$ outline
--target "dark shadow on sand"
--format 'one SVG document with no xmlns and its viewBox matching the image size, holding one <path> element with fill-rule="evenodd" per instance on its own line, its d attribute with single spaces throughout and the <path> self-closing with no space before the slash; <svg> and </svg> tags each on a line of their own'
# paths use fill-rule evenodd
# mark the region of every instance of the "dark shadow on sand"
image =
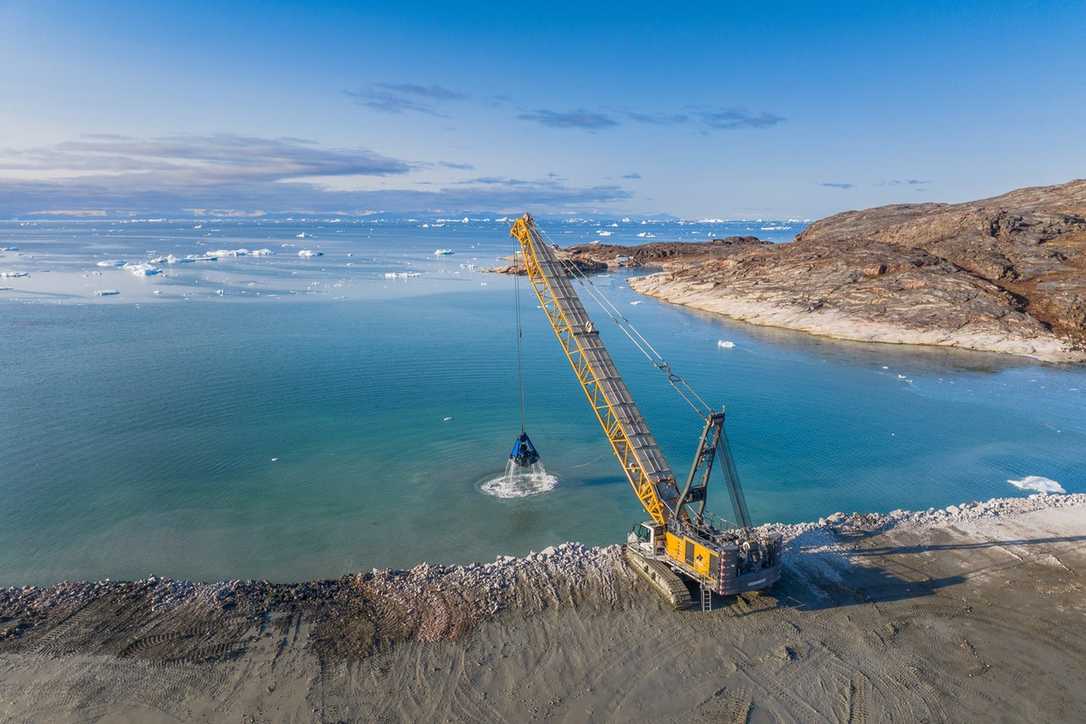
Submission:
<svg viewBox="0 0 1086 724">
<path fill-rule="evenodd" d="M 748 601 L 737 602 L 735 598 L 715 600 L 714 607 L 731 607 L 734 614 L 744 616 L 775 608 L 792 608 L 802 611 L 814 611 L 870 603 L 884 603 L 932 596 L 940 590 L 967 581 L 963 574 L 936 578 L 926 577 L 922 567 L 912 562 L 898 561 L 894 557 L 946 551 L 969 551 L 1011 546 L 1068 543 L 1086 543 L 1086 536 L 1065 536 L 959 543 L 882 546 L 841 550 L 838 556 L 825 556 L 822 563 L 804 566 L 802 562 L 804 543 L 802 534 L 795 543 L 800 552 L 791 554 L 800 562 L 792 567 L 786 566 L 780 582 L 769 591 Z M 838 538 L 843 543 L 866 538 L 864 534 L 852 535 L 844 534 Z M 873 559 L 886 559 L 881 566 Z"/>
</svg>

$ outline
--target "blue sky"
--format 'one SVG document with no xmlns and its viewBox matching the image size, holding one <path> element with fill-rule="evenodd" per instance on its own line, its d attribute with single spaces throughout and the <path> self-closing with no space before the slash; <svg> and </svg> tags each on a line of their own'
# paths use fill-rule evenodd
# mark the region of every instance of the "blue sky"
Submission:
<svg viewBox="0 0 1086 724">
<path fill-rule="evenodd" d="M 1086 175 L 1086 2 L 772 3 L 551 3 L 523 5 L 480 3 L 61 3 L 0 1 L 0 218 L 56 211 L 121 214 L 465 210 L 597 213 L 669 213 L 685 217 L 810 217 L 886 203 L 979 198 L 1020 186 L 1057 183 Z"/>
</svg>

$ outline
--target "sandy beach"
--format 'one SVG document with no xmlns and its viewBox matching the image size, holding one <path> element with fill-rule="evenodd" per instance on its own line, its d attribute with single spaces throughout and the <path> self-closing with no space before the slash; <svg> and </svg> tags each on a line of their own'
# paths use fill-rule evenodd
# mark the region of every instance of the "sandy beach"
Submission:
<svg viewBox="0 0 1086 724">
<path fill-rule="evenodd" d="M 834 515 L 808 525 L 774 526 L 789 538 L 785 579 L 769 593 L 715 601 L 713 612 L 670 610 L 622 564 L 619 547 L 591 548 L 568 543 L 522 558 L 501 557 L 491 564 L 373 571 L 332 581 L 293 584 L 235 581 L 204 585 L 160 579 L 7 589 L 0 594 L 0 721 L 629 721 L 647 718 L 658 721 L 1074 721 L 1086 705 L 1081 663 L 1086 653 L 1086 605 L 1080 571 L 1086 566 L 1086 494 L 1004 499 L 916 513 Z"/>
</svg>

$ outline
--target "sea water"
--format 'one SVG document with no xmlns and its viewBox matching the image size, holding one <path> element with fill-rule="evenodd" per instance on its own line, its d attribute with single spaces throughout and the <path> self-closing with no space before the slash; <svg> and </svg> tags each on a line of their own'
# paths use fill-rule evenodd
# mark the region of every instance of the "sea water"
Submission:
<svg viewBox="0 0 1086 724">
<path fill-rule="evenodd" d="M 616 542 L 643 516 L 535 300 L 521 283 L 528 429 L 556 486 L 517 498 L 486 494 L 485 482 L 504 477 L 509 439 L 520 427 L 513 336 L 513 279 L 480 271 L 513 249 L 505 221 L 444 224 L 384 220 L 0 224 L 1 266 L 31 276 L 4 279 L 0 293 L 0 585 L 155 574 L 202 579 L 232 578 L 307 579 L 378 567 L 491 559 L 572 539 L 595 545 Z M 807 521 L 835 511 L 925 508 L 980 498 L 1030 494 L 1009 483 L 1035 476 L 1057 482 L 1069 492 L 1086 492 L 1086 370 L 982 353 L 842 342 L 737 323 L 637 296 L 616 272 L 594 282 L 713 405 L 726 405 L 728 431 L 754 519 Z M 695 451 L 701 422 L 590 301 L 587 306 L 671 465 L 682 478 Z M 626 243 L 748 233 L 784 240 L 800 229 L 786 222 L 639 225 L 551 221 L 546 231 L 561 244 L 598 239 Z M 143 278 L 97 261 L 137 262 L 241 248 L 272 250 L 272 255 L 159 265 L 163 273 Z M 710 492 L 710 507 L 731 515 L 720 480 Z M 320 257 L 298 257 L 304 248 L 323 252 Z"/>
</svg>

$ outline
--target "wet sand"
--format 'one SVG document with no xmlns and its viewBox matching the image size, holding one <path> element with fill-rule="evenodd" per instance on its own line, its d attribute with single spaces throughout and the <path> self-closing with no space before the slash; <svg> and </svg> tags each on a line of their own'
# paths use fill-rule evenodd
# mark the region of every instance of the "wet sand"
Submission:
<svg viewBox="0 0 1086 724">
<path fill-rule="evenodd" d="M 173 581 L 74 584 L 46 589 L 8 589 L 0 599 L 0 721 L 729 721 L 1076 721 L 1086 707 L 1086 594 L 1081 573 L 1086 567 L 1086 495 L 1014 499 L 1006 504 L 916 515 L 850 516 L 789 528 L 791 542 L 783 581 L 769 593 L 716 601 L 714 611 L 672 611 L 622 565 L 617 547 L 592 550 L 572 544 L 483 566 L 377 571 L 325 582 L 289 585 L 245 582 L 194 585 Z"/>
</svg>

